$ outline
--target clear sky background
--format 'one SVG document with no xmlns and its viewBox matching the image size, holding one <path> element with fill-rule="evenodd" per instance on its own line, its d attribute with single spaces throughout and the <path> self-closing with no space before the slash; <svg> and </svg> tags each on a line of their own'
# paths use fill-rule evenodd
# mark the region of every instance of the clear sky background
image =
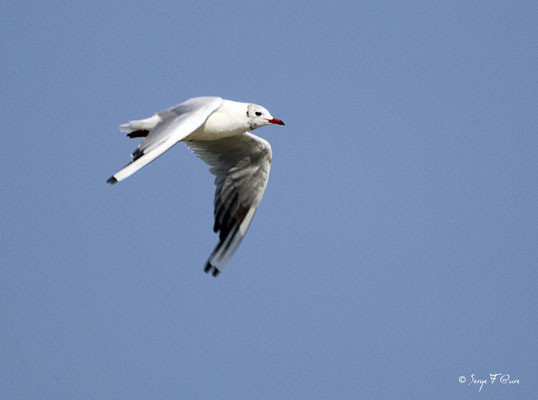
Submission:
<svg viewBox="0 0 538 400">
<path fill-rule="evenodd" d="M 129 2 L 101 1 L 2 2 L 0 9 L 2 181 L 0 240 L 0 399 L 507 399 L 535 399 L 538 394 L 537 344 L 538 134 L 538 6 L 536 1 L 403 2 L 239 1 L 195 1 Z M 118 124 L 145 117 L 194 96 L 211 95 L 264 105 L 287 125 L 256 130 L 273 145 L 273 164 L 268 188 L 247 237 L 218 280 L 203 273 L 203 263 L 218 240 L 212 231 L 213 178 L 205 165 L 182 144 L 119 185 L 109 186 L 104 181 L 126 163 L 137 142 L 118 132 Z M 458 383 L 458 377 L 485 379 L 492 373 L 507 373 L 521 384 L 470 385 Z"/>
</svg>

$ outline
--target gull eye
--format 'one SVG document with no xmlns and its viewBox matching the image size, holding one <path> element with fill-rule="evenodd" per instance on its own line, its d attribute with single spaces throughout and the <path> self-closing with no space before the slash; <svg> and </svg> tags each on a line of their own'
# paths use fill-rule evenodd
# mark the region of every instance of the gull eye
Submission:
<svg viewBox="0 0 538 400">
<path fill-rule="evenodd" d="M 256 111 L 255 114 L 257 116 L 261 116 L 262 114 L 262 112 L 258 111 Z"/>
</svg>

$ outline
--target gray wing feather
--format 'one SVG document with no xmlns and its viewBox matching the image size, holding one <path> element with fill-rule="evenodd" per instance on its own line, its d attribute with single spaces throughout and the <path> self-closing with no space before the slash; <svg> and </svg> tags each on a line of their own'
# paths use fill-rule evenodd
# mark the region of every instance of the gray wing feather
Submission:
<svg viewBox="0 0 538 400">
<path fill-rule="evenodd" d="M 268 182 L 272 153 L 268 142 L 246 131 L 243 135 L 211 141 L 190 141 L 186 144 L 205 162 L 211 166 L 210 172 L 216 176 L 215 181 L 216 188 L 214 203 L 214 231 L 219 233 L 219 242 L 211 254 L 206 264 L 205 270 L 216 276 L 237 249 L 246 233 L 254 216 L 256 209 L 260 202 Z"/>
</svg>

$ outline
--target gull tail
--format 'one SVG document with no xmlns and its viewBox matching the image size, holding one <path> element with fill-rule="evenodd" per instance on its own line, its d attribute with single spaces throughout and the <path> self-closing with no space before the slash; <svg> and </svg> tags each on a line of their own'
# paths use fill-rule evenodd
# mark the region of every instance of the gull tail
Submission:
<svg viewBox="0 0 538 400">
<path fill-rule="evenodd" d="M 153 115 L 153 116 L 145 119 L 129 121 L 128 123 L 122 124 L 120 126 L 120 131 L 123 132 L 133 133 L 138 130 L 147 131 L 151 131 L 162 119 L 157 115 Z"/>
</svg>

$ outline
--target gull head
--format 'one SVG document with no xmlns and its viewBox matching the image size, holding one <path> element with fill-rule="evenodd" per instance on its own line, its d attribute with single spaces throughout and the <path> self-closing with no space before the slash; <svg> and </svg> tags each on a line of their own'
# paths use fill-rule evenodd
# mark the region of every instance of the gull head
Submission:
<svg viewBox="0 0 538 400">
<path fill-rule="evenodd" d="M 258 128 L 264 126 L 271 124 L 285 125 L 284 122 L 279 119 L 275 118 L 270 114 L 268 110 L 261 106 L 254 104 L 248 104 L 247 111 L 247 116 L 250 130 L 253 130 Z"/>
</svg>

